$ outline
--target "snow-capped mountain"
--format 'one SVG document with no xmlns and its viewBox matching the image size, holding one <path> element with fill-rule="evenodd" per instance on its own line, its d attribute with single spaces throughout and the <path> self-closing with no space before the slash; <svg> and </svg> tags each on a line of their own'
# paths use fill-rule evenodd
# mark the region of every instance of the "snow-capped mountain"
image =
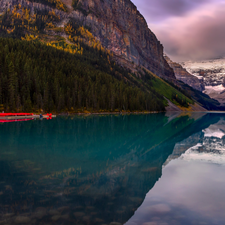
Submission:
<svg viewBox="0 0 225 225">
<path fill-rule="evenodd" d="M 193 61 L 182 62 L 181 65 L 191 74 L 195 76 L 200 80 L 204 80 L 203 81 L 205 88 L 204 93 L 217 100 L 221 103 L 221 105 L 225 106 L 225 58 L 219 58 L 221 59 L 205 60 L 206 61 L 192 62 Z"/>
</svg>

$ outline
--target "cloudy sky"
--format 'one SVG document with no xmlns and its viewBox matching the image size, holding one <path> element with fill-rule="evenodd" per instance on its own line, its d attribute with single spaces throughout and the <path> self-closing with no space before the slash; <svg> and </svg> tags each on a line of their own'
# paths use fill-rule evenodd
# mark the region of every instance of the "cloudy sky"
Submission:
<svg viewBox="0 0 225 225">
<path fill-rule="evenodd" d="M 193 60 L 210 59 L 225 56 L 225 0 L 131 0 L 137 7 L 139 11 L 143 14 L 146 19 L 150 29 L 154 32 L 165 48 L 165 52 L 175 61 Z"/>
</svg>

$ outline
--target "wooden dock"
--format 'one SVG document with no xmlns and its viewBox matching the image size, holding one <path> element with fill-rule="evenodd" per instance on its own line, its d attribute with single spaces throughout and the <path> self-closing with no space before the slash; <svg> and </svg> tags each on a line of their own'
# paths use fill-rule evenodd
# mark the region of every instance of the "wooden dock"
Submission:
<svg viewBox="0 0 225 225">
<path fill-rule="evenodd" d="M 0 120 L 15 120 L 19 119 L 17 120 L 26 119 L 39 119 L 40 117 L 40 115 L 30 115 L 28 116 L 10 116 L 0 117 Z M 43 115 L 41 119 L 43 118 L 44 119 L 50 118 L 54 118 L 57 116 L 55 115 L 50 116 L 52 117 L 44 115 Z"/>
</svg>

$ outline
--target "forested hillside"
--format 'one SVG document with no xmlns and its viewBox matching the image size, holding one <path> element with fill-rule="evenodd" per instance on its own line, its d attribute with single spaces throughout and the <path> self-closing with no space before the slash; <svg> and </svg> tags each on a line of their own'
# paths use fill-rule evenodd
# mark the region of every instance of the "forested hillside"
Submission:
<svg viewBox="0 0 225 225">
<path fill-rule="evenodd" d="M 193 88 L 187 84 L 186 84 L 181 81 L 177 81 L 177 85 L 183 89 L 190 97 L 196 101 L 201 105 L 204 106 L 205 109 L 210 110 L 225 110 L 225 107 L 223 106 L 221 107 L 219 102 L 216 100 L 211 98 L 207 95 Z"/>
<path fill-rule="evenodd" d="M 132 71 L 125 66 L 120 66 L 115 62 L 115 58 L 112 52 L 103 47 L 101 42 L 93 36 L 88 26 L 83 26 L 78 20 L 71 18 L 65 23 L 63 28 L 55 26 L 60 22 L 60 16 L 56 14 L 54 10 L 50 11 L 35 9 L 34 13 L 28 8 L 22 7 L 21 5 L 15 5 L 12 11 L 7 11 L 0 16 L 0 36 L 5 37 L 0 40 L 0 110 L 11 111 L 40 111 L 63 112 L 67 111 L 72 112 L 129 111 L 164 111 L 167 104 L 166 98 L 178 106 L 182 106 L 188 108 L 190 104 L 195 104 L 190 96 L 184 91 L 176 86 L 172 86 L 149 71 L 134 65 L 136 72 Z M 57 8 L 60 2 L 52 0 L 47 3 Z M 16 39 L 22 39 L 22 42 Z"/>
<path fill-rule="evenodd" d="M 38 42 L 35 43 L 10 39 L 0 38 L 0 104 L 3 104 L 5 111 L 38 111 L 42 109 L 45 111 L 55 111 L 59 112 L 66 111 L 72 111 L 76 112 L 85 110 L 94 111 L 106 110 L 111 111 L 119 110 L 134 111 L 138 110 L 159 111 L 165 110 L 165 108 L 163 96 L 152 91 L 136 86 L 127 79 L 128 71 L 123 69 L 115 64 L 108 61 L 107 53 L 98 51 L 100 52 L 89 51 L 87 55 L 74 54 L 45 45 Z"/>
</svg>

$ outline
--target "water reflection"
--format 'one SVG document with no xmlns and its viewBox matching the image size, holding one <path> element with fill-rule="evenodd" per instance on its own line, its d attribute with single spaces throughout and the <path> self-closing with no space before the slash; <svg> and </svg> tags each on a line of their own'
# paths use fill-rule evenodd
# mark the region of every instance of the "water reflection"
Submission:
<svg viewBox="0 0 225 225">
<path fill-rule="evenodd" d="M 142 204 L 147 192 L 162 181 L 157 182 L 162 174 L 162 166 L 168 164 L 173 159 L 178 157 L 190 147 L 185 146 L 177 152 L 177 145 L 181 145 L 192 135 L 202 136 L 202 129 L 208 135 L 208 127 L 212 124 L 221 123 L 220 115 L 205 114 L 177 115 L 152 114 L 152 115 L 107 116 L 73 117 L 62 117 L 47 121 L 27 121 L 26 123 L 0 124 L 0 141 L 1 145 L 0 154 L 0 223 L 8 224 L 103 224 L 119 225 L 127 222 L 134 214 L 138 207 Z M 172 212 L 170 207 L 161 202 L 149 208 L 154 213 L 154 207 L 164 212 Z M 144 224 L 148 219 L 139 221 Z M 135 223 L 131 219 L 130 224 Z M 165 187 L 170 186 L 165 183 Z"/>
<path fill-rule="evenodd" d="M 179 224 L 183 225 L 196 224 L 206 224 L 211 225 L 216 224 L 220 225 L 225 223 L 225 192 L 224 190 L 225 182 L 224 178 L 225 172 L 225 117 L 220 115 L 212 115 L 217 118 L 217 122 L 213 121 L 211 125 L 200 131 L 193 134 L 176 144 L 172 153 L 164 164 L 164 168 L 162 173 L 162 177 L 155 185 L 153 189 L 149 191 L 143 203 L 135 213 L 135 215 L 125 225 L 141 224 L 146 225 L 169 224 Z"/>
</svg>

